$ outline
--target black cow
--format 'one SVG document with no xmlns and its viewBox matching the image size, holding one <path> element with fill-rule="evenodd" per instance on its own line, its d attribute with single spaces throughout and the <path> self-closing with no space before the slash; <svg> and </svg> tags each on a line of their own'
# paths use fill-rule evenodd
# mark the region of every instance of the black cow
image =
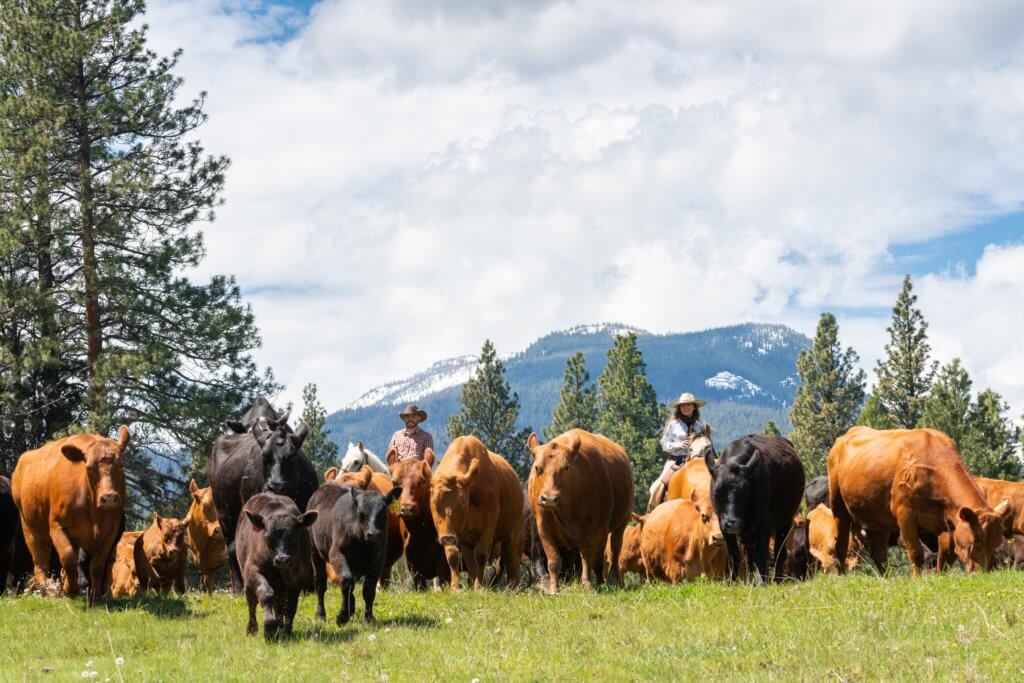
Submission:
<svg viewBox="0 0 1024 683">
<path fill-rule="evenodd" d="M 269 400 L 261 396 L 256 399 L 240 420 L 227 420 L 224 424 L 230 433 L 243 434 L 249 431 L 254 425 L 265 425 L 272 421 L 277 422 L 283 422 L 287 424 L 289 415 L 288 411 L 280 413 L 275 410 Z"/>
<path fill-rule="evenodd" d="M 811 480 L 807 485 L 804 494 L 805 499 L 808 512 L 815 509 L 819 504 L 823 504 L 830 508 L 830 503 L 828 483 L 828 479 L 826 475 L 821 475 Z"/>
<path fill-rule="evenodd" d="M 293 432 L 284 421 L 269 420 L 266 429 L 255 423 L 246 434 L 230 434 L 218 437 L 206 469 L 226 546 L 233 589 L 236 593 L 242 590 L 242 577 L 235 553 L 234 534 L 243 505 L 253 496 L 265 491 L 290 497 L 304 512 L 310 497 L 320 484 L 313 464 L 301 452 L 301 446 L 308 432 L 306 425 L 301 425 Z"/>
<path fill-rule="evenodd" d="M 749 434 L 729 444 L 716 462 L 710 451 L 705 454 L 705 461 L 712 476 L 712 499 L 728 549 L 731 579 L 738 579 L 740 556 L 739 543 L 743 544 L 747 559 L 747 575 L 752 577 L 755 583 L 764 584 L 768 575 L 769 540 L 773 535 L 776 551 L 774 575 L 776 581 L 781 581 L 786 557 L 785 542 L 804 490 L 805 477 L 802 465 L 791 442 L 784 438 Z M 756 575 L 751 570 L 751 563 L 757 568 Z"/>
<path fill-rule="evenodd" d="M 402 487 L 396 486 L 385 496 L 371 490 L 365 490 L 352 486 L 329 483 L 322 486 L 314 493 L 309 502 L 309 510 L 320 512 L 311 529 L 313 580 L 317 596 L 316 618 L 325 620 L 324 598 L 328 577 L 327 564 L 340 585 L 342 593 L 342 605 L 335 622 L 339 626 L 348 622 L 356 610 L 354 591 L 356 581 L 363 579 L 362 591 L 365 609 L 363 619 L 365 623 L 373 622 L 373 608 L 378 582 L 384 569 L 388 538 L 387 507 L 402 494 Z"/>
<path fill-rule="evenodd" d="M 785 547 L 786 553 L 786 558 L 784 570 L 786 577 L 799 580 L 809 579 L 811 564 L 810 559 L 808 533 L 808 520 L 800 516 L 791 527 Z"/>
<path fill-rule="evenodd" d="M 264 610 L 264 636 L 268 641 L 292 633 L 293 621 L 301 591 L 311 580 L 311 543 L 307 528 L 316 520 L 318 513 L 314 511 L 302 512 L 291 498 L 271 493 L 260 493 L 249 499 L 242 511 L 235 534 L 236 563 L 243 568 L 244 589 L 249 611 L 247 635 L 257 634 L 256 609 L 257 602 Z"/>
<path fill-rule="evenodd" d="M 535 516 L 524 491 L 523 517 L 525 532 L 524 552 L 528 555 L 530 575 L 534 583 L 546 582 L 548 575 L 547 558 L 539 537 Z M 580 576 L 582 571 L 581 557 L 578 549 L 571 550 L 562 548 L 560 552 L 560 559 L 559 582 L 571 582 Z"/>
<path fill-rule="evenodd" d="M 15 540 L 20 531 L 20 521 L 18 511 L 14 503 L 11 491 L 11 480 L 5 476 L 0 476 L 0 595 L 4 592 L 7 586 L 8 576 L 14 566 Z"/>
</svg>

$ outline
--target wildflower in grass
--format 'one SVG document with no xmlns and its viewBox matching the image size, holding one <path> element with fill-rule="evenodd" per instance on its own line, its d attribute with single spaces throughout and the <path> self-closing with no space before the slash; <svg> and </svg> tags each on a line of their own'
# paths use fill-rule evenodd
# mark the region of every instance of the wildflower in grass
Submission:
<svg viewBox="0 0 1024 683">
<path fill-rule="evenodd" d="M 449 616 L 445 619 L 445 623 L 447 624 L 451 624 L 453 622 L 453 618 Z"/>
<path fill-rule="evenodd" d="M 371 634 L 368 636 L 368 640 L 373 641 L 377 640 L 376 639 L 376 635 L 375 634 Z"/>
<path fill-rule="evenodd" d="M 124 657 L 120 656 L 115 659 L 115 663 L 118 668 L 119 668 L 123 667 L 125 662 Z"/>
</svg>

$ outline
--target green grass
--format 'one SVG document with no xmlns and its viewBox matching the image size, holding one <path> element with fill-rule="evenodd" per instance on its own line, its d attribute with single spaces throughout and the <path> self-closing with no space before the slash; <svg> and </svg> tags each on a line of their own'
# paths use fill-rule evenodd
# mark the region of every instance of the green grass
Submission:
<svg viewBox="0 0 1024 683">
<path fill-rule="evenodd" d="M 533 592 L 440 594 L 399 591 L 379 594 L 376 627 L 320 625 L 313 620 L 314 598 L 305 595 L 300 603 L 295 638 L 275 645 L 244 635 L 246 612 L 244 599 L 218 593 L 211 602 L 197 594 L 184 599 L 149 597 L 107 603 L 88 611 L 83 601 L 31 596 L 0 598 L 0 680 L 83 680 L 82 671 L 95 670 L 100 680 L 218 680 L 367 680 L 414 681 L 567 680 L 742 679 L 825 680 L 906 679 L 1003 680 L 1024 678 L 1024 605 L 1024 573 L 1003 571 L 990 574 L 879 578 L 862 574 L 766 588 L 706 583 L 587 592 L 573 586 L 555 598 Z M 330 617 L 338 610 L 338 590 L 333 589 L 327 606 Z M 114 660 L 123 656 L 120 672 Z"/>
</svg>

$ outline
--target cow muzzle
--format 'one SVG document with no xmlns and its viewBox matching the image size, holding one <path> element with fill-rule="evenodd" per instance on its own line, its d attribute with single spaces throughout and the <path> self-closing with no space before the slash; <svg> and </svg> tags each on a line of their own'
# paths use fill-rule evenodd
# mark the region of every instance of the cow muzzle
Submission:
<svg viewBox="0 0 1024 683">
<path fill-rule="evenodd" d="M 538 502 L 542 507 L 551 508 L 557 507 L 560 502 L 562 497 L 560 493 L 541 493 L 538 497 Z"/>
<path fill-rule="evenodd" d="M 399 513 L 401 517 L 412 517 L 416 516 L 418 509 L 415 504 L 407 504 L 403 503 L 400 507 Z"/>
<path fill-rule="evenodd" d="M 99 507 L 102 509 L 112 509 L 120 507 L 121 499 L 119 493 L 105 493 L 100 495 L 99 500 Z"/>
<path fill-rule="evenodd" d="M 292 559 L 290 555 L 282 554 L 277 554 L 273 559 L 273 565 L 278 568 L 286 568 L 291 565 Z"/>
<path fill-rule="evenodd" d="M 267 483 L 266 490 L 272 493 L 280 495 L 284 495 L 286 491 L 286 484 L 282 482 L 272 481 Z"/>
<path fill-rule="evenodd" d="M 739 534 L 742 530 L 742 523 L 737 519 L 726 519 L 721 521 L 721 528 L 724 533 L 733 534 Z"/>
<path fill-rule="evenodd" d="M 439 536 L 438 540 L 442 546 L 457 546 L 457 537 L 453 534 L 444 534 Z"/>
</svg>

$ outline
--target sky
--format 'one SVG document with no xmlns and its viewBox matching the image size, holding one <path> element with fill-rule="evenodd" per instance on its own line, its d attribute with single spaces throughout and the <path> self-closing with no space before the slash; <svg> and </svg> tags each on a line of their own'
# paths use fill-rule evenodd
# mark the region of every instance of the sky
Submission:
<svg viewBox="0 0 1024 683">
<path fill-rule="evenodd" d="M 837 313 L 842 341 L 856 348 L 869 371 L 884 348 L 889 315 L 904 273 L 912 274 L 937 360 L 961 357 L 979 388 L 992 386 L 1009 401 L 1016 416 L 1024 410 L 1024 37 L 1024 2 L 1003 2 L 709 2 L 342 0 L 281 4 L 232 0 L 150 0 L 147 16 L 151 47 L 163 55 L 182 47 L 183 97 L 206 91 L 209 120 L 198 133 L 207 151 L 231 157 L 224 205 L 204 231 L 208 255 L 196 277 L 232 272 L 252 305 L 264 341 L 256 356 L 288 387 L 280 399 L 296 401 L 305 382 L 315 382 L 328 409 L 341 408 L 380 383 L 413 373 L 440 359 L 477 352 L 487 337 L 504 353 L 518 351 L 543 334 L 579 323 L 619 321 L 657 332 L 694 330 L 746 321 L 785 323 L 811 336 L 821 311 Z"/>
</svg>

